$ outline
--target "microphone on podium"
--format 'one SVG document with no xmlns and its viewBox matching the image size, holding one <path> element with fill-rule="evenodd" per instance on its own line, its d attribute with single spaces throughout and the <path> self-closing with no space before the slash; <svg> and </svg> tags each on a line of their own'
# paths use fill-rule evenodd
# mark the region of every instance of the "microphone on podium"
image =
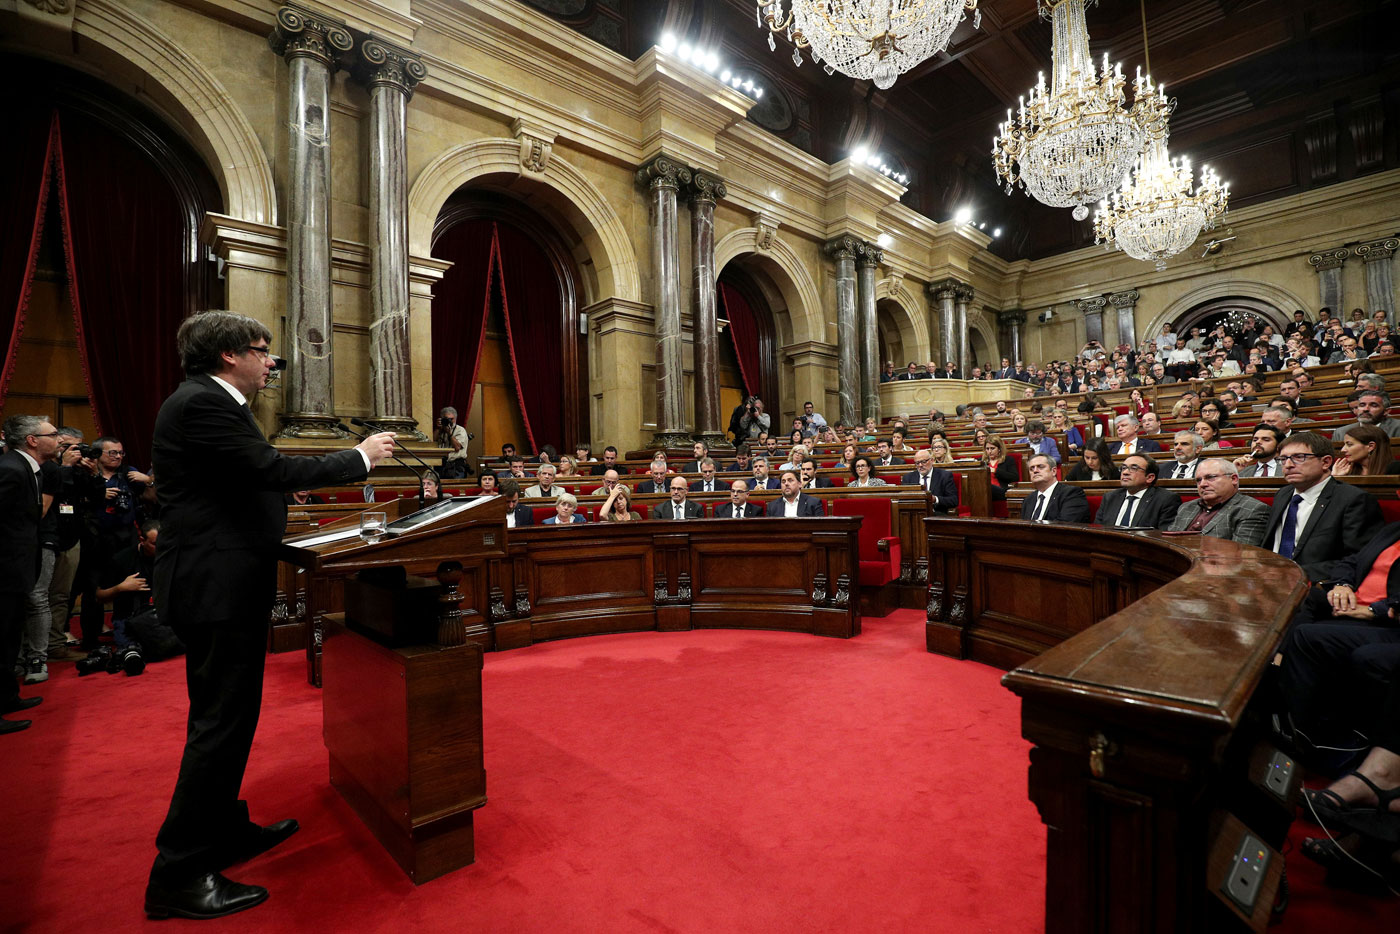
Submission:
<svg viewBox="0 0 1400 934">
<path fill-rule="evenodd" d="M 412 473 L 419 480 L 418 494 L 417 498 L 419 509 L 424 508 L 425 504 L 423 493 L 424 474 L 395 454 L 391 454 L 390 457 Z M 357 417 L 352 417 L 349 421 L 354 425 L 378 432 L 389 430 Z M 411 456 L 428 471 L 434 469 L 409 448 L 401 448 Z M 337 427 L 363 440 L 367 435 L 348 427 L 342 422 Z"/>
</svg>

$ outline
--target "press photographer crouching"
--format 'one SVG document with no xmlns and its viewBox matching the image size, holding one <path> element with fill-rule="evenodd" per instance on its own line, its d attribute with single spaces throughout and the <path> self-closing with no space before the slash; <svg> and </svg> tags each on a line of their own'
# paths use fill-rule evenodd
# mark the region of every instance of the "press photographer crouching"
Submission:
<svg viewBox="0 0 1400 934">
<path fill-rule="evenodd" d="M 128 676 L 141 675 L 147 662 L 159 660 L 183 653 L 184 648 L 171 628 L 160 623 L 150 585 L 154 572 L 154 560 L 160 529 L 160 521 L 152 519 L 141 523 L 138 543 L 117 552 L 100 572 L 97 599 L 112 602 L 113 643 L 111 647 L 103 646 L 77 664 L 80 677 L 102 669 L 109 672 L 124 671 Z"/>
</svg>

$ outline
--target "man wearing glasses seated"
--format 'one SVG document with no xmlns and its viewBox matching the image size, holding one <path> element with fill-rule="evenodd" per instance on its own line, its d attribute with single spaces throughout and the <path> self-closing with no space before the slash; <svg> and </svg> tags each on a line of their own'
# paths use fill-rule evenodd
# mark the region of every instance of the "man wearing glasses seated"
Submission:
<svg viewBox="0 0 1400 934">
<path fill-rule="evenodd" d="M 1263 543 L 1269 509 L 1253 498 L 1239 493 L 1238 471 L 1233 463 L 1220 457 L 1201 461 L 1195 476 L 1199 497 L 1182 505 L 1169 531 L 1199 532 L 1205 535 L 1257 546 Z"/>
<path fill-rule="evenodd" d="M 1155 486 L 1160 468 L 1155 460 L 1145 454 L 1134 454 L 1127 457 L 1120 466 L 1120 488 L 1107 493 L 1104 497 L 1095 521 L 1098 525 L 1129 529 L 1169 529 L 1181 506 L 1181 497 L 1175 493 Z"/>
<path fill-rule="evenodd" d="M 1335 562 L 1358 553 L 1383 525 L 1383 515 L 1375 498 L 1363 489 L 1330 477 L 1334 447 L 1326 437 L 1310 432 L 1295 432 L 1283 442 L 1276 458 L 1288 483 L 1275 496 L 1265 533 L 1264 546 L 1298 563 L 1313 582 L 1329 579 Z"/>
</svg>

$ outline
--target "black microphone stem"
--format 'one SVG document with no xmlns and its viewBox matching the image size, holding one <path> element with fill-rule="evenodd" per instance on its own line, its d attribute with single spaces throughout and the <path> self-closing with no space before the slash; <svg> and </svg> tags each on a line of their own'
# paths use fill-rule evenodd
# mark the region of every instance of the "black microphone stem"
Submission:
<svg viewBox="0 0 1400 934">
<path fill-rule="evenodd" d="M 412 466 L 394 454 L 390 454 L 391 458 L 410 471 L 419 480 L 418 497 L 418 505 L 420 510 L 425 507 L 424 492 L 423 486 L 424 482 L 424 476 Z M 337 427 L 362 440 L 368 436 L 347 427 L 344 423 L 340 423 Z M 375 426 L 357 418 L 351 418 L 352 423 L 378 431 Z M 415 454 L 416 459 L 423 463 L 421 459 Z M 414 453 L 405 447 L 409 454 Z M 426 463 L 422 465 L 431 469 Z M 441 486 L 439 482 L 439 490 L 441 493 Z"/>
</svg>

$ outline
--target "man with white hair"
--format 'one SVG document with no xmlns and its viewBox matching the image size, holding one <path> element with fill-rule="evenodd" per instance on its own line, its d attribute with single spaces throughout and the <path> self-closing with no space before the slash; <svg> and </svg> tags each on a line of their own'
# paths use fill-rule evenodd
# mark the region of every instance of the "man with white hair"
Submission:
<svg viewBox="0 0 1400 934">
<path fill-rule="evenodd" d="M 1119 440 L 1110 447 L 1110 453 L 1116 457 L 1124 456 L 1135 453 L 1156 453 L 1161 451 L 1161 445 L 1154 440 L 1138 438 L 1141 426 L 1139 420 L 1131 414 L 1123 414 L 1114 418 L 1114 429 Z"/>
<path fill-rule="evenodd" d="M 541 464 L 536 473 L 537 483 L 527 488 L 523 495 L 527 498 L 556 498 L 562 491 L 554 487 L 554 482 L 558 468 L 551 464 Z"/>
<path fill-rule="evenodd" d="M 1203 461 L 1195 472 L 1199 498 L 1183 503 L 1169 531 L 1192 532 L 1260 547 L 1264 540 L 1270 509 L 1251 497 L 1240 493 L 1238 471 L 1233 463 L 1223 458 L 1212 458 Z"/>
<path fill-rule="evenodd" d="M 667 465 L 665 461 L 655 460 L 649 466 L 650 479 L 640 483 L 636 488 L 637 494 L 662 493 L 669 492 L 666 480 L 667 472 Z"/>
</svg>

